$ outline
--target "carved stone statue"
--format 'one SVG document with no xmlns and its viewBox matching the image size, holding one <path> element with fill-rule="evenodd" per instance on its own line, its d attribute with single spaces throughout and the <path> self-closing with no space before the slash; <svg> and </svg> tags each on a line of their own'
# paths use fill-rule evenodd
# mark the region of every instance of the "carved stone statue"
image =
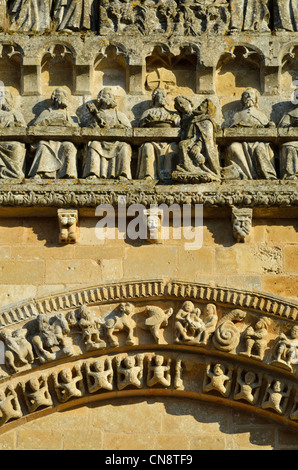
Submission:
<svg viewBox="0 0 298 470">
<path fill-rule="evenodd" d="M 234 309 L 223 316 L 220 321 L 215 331 L 212 339 L 214 344 L 216 348 L 222 351 L 229 352 L 235 351 L 240 341 L 241 329 L 238 325 L 240 322 L 240 327 L 243 321 L 246 317 L 246 312 L 239 309 Z"/>
<path fill-rule="evenodd" d="M 179 181 L 182 178 L 192 178 L 192 182 L 203 182 L 218 181 L 220 178 L 220 170 L 219 157 L 214 137 L 214 133 L 216 129 L 216 125 L 213 119 L 215 112 L 212 102 L 207 98 L 194 110 L 192 104 L 187 98 L 180 96 L 175 98 L 175 107 L 181 116 L 181 140 L 179 144 L 179 164 L 172 178 Z"/>
<path fill-rule="evenodd" d="M 211 303 L 208 303 L 205 308 L 204 311 L 203 318 L 203 322 L 204 322 L 202 331 L 200 335 L 199 342 L 199 344 L 203 344 L 206 345 L 211 334 L 215 331 L 218 320 L 216 305 Z"/>
<path fill-rule="evenodd" d="M 230 365 L 227 369 L 224 365 L 218 363 L 212 366 L 211 368 L 211 364 L 208 364 L 206 368 L 206 373 L 204 377 L 203 386 L 203 391 L 208 392 L 214 390 L 218 392 L 226 398 L 229 394 L 231 389 L 232 377 L 233 368 Z"/>
<path fill-rule="evenodd" d="M 298 32 L 298 5 L 296 0 L 275 0 L 274 5 L 274 22 L 276 30 L 283 30 L 293 32 Z"/>
<path fill-rule="evenodd" d="M 119 356 L 116 357 L 117 373 L 117 386 L 120 391 L 129 386 L 132 386 L 138 388 L 142 388 L 143 384 L 143 368 L 144 354 L 139 354 L 135 356 L 127 356 L 123 359 Z"/>
<path fill-rule="evenodd" d="M 173 309 L 171 307 L 165 311 L 161 308 L 157 306 L 146 306 L 146 313 L 148 316 L 144 322 L 138 322 L 138 326 L 145 330 L 149 330 L 151 333 L 156 343 L 160 343 L 160 329 L 167 326 L 169 319 L 173 313 Z"/>
<path fill-rule="evenodd" d="M 114 141 L 110 142 L 104 141 L 90 141 L 87 146 L 83 168 L 83 177 L 91 179 L 106 178 L 131 179 L 131 159 L 132 151 L 130 146 L 127 142 Z M 88 103 L 87 107 L 90 113 L 90 118 L 87 125 L 90 127 L 97 127 L 111 129 L 124 129 L 131 128 L 131 124 L 126 115 L 116 109 L 117 105 L 114 94 L 111 88 L 103 88 L 98 95 L 97 103 Z"/>
<path fill-rule="evenodd" d="M 255 404 L 258 400 L 260 388 L 262 383 L 262 374 L 257 374 L 251 371 L 244 371 L 240 368 L 237 373 L 237 381 L 234 393 L 234 400 L 242 400 L 247 401 L 252 404 Z"/>
<path fill-rule="evenodd" d="M 32 145 L 32 149 L 35 150 L 35 157 L 29 172 L 29 177 L 40 178 L 77 178 L 77 150 L 72 142 L 64 141 L 42 141 Z M 65 89 L 61 88 L 56 88 L 51 95 L 51 103 L 48 109 L 44 110 L 34 121 L 33 126 L 47 126 L 70 127 L 77 127 L 75 120 L 70 116 L 67 108 L 68 106 L 67 93 Z"/>
<path fill-rule="evenodd" d="M 30 364 L 34 363 L 34 356 L 32 347 L 30 343 L 26 338 L 27 330 L 20 328 L 13 331 L 2 331 L 0 336 L 4 341 L 6 345 L 7 349 L 5 352 L 5 362 L 9 369 L 14 373 L 16 373 L 20 367 Z"/>
<path fill-rule="evenodd" d="M 160 355 L 154 355 L 148 363 L 147 382 L 147 386 L 151 387 L 157 384 L 162 385 L 166 387 L 171 387 L 171 359 L 167 357 Z"/>
<path fill-rule="evenodd" d="M 243 244 L 246 240 L 251 230 L 252 226 L 252 215 L 253 211 L 249 208 L 241 208 L 234 207 L 232 210 L 232 223 L 233 235 L 236 241 Z"/>
<path fill-rule="evenodd" d="M 116 315 L 115 318 L 110 318 L 105 322 L 105 326 L 108 338 L 112 347 L 118 347 L 119 343 L 118 339 L 113 332 L 125 331 L 127 333 L 126 344 L 131 346 L 135 344 L 134 329 L 136 324 L 132 317 L 135 313 L 135 309 L 133 305 L 129 303 L 121 303 L 119 306 L 120 315 Z"/>
<path fill-rule="evenodd" d="M 287 403 L 287 399 L 290 394 L 290 389 L 286 384 L 282 384 L 279 380 L 272 379 L 272 380 L 268 382 L 265 393 L 263 401 L 261 407 L 265 409 L 271 408 L 279 414 L 283 414 L 285 410 Z"/>
<path fill-rule="evenodd" d="M 112 359 L 109 357 L 103 356 L 94 361 L 89 361 L 85 363 L 86 372 L 88 389 L 89 393 L 93 393 L 98 391 L 102 389 L 109 390 L 113 390 L 113 374 Z"/>
<path fill-rule="evenodd" d="M 77 239 L 77 231 L 78 211 L 75 209 L 67 209 L 61 208 L 56 212 L 58 213 L 59 231 L 59 243 L 75 243 Z"/>
<path fill-rule="evenodd" d="M 49 390 L 46 375 L 42 374 L 39 378 L 37 377 L 33 377 L 27 382 L 22 384 L 22 388 L 26 404 L 28 408 L 29 413 L 35 412 L 38 408 L 52 406 L 53 402 Z"/>
<path fill-rule="evenodd" d="M 63 403 L 67 401 L 71 398 L 79 397 L 83 396 L 84 392 L 83 377 L 80 366 L 76 365 L 73 369 L 69 368 L 62 369 L 59 373 L 55 370 L 52 374 L 53 376 L 54 386 L 58 400 Z"/>
<path fill-rule="evenodd" d="M 264 356 L 268 341 L 268 331 L 269 319 L 265 317 L 261 317 L 257 322 L 254 327 L 250 326 L 247 328 L 243 334 L 246 343 L 246 347 L 245 351 L 239 353 L 240 354 L 255 358 L 262 360 Z"/>
<path fill-rule="evenodd" d="M 291 329 L 289 335 L 282 333 L 278 336 L 276 351 L 276 359 L 271 363 L 280 367 L 285 368 L 291 371 L 293 370 L 293 364 L 298 364 L 298 326 L 294 325 Z"/>
<path fill-rule="evenodd" d="M 178 152 L 176 143 L 160 142 L 146 142 L 139 149 L 136 179 L 141 179 L 167 181 L 171 180 L 171 174 L 176 165 Z M 153 106 L 143 113 L 139 122 L 139 126 L 143 128 L 164 128 L 179 127 L 180 118 L 177 113 L 166 108 L 167 98 L 167 93 L 165 89 L 161 88 L 156 88 L 152 94 L 152 102 Z"/>
<path fill-rule="evenodd" d="M 21 31 L 26 32 L 30 31 L 43 32 L 50 29 L 51 23 L 51 17 L 50 12 L 51 8 L 52 0 L 13 0 L 9 7 L 9 12 L 11 23 L 10 30 L 15 31 Z"/>
<path fill-rule="evenodd" d="M 91 22 L 92 17 L 91 12 L 91 8 L 92 0 L 53 0 L 53 19 L 57 26 L 57 31 L 77 31 L 94 29 L 95 24 L 94 26 Z"/>
<path fill-rule="evenodd" d="M 255 141 L 257 142 L 234 142 L 227 148 L 226 155 L 226 166 L 223 170 L 224 177 L 227 179 L 262 179 L 273 180 L 277 179 L 276 173 L 273 162 L 274 155 L 269 143 Z M 262 128 L 275 126 L 275 124 L 270 122 L 264 113 L 258 109 L 258 91 L 249 87 L 242 95 L 241 100 L 243 108 L 240 112 L 235 113 L 230 127 L 235 128 Z"/>
<path fill-rule="evenodd" d="M 0 411 L 1 415 L 0 422 L 0 426 L 6 423 L 10 420 L 19 418 L 22 416 L 22 412 L 18 398 L 17 394 L 12 385 L 9 384 L 5 390 L 0 388 Z"/>
<path fill-rule="evenodd" d="M 230 28 L 232 32 L 249 31 L 266 32 L 270 31 L 269 25 L 270 15 L 268 7 L 268 0 L 230 0 L 231 22 Z"/>
<path fill-rule="evenodd" d="M 55 359 L 61 352 L 63 356 L 71 356 L 73 353 L 72 348 L 66 340 L 66 336 L 69 331 L 69 327 L 65 317 L 61 314 L 57 314 L 50 318 L 45 314 L 39 314 L 36 321 L 37 325 L 37 334 L 34 335 L 32 339 L 32 344 L 36 352 L 41 363 L 44 363 Z"/>
<path fill-rule="evenodd" d="M 106 346 L 106 342 L 100 338 L 100 328 L 103 323 L 100 319 L 92 317 L 92 314 L 86 305 L 82 305 L 79 309 L 78 316 L 79 317 L 78 322 L 78 327 L 83 331 L 82 338 L 83 343 L 86 345 L 86 350 L 89 351 L 105 348 Z"/>
<path fill-rule="evenodd" d="M 14 141 L 0 141 L 0 178 L 18 178 L 20 179 L 25 177 L 25 156 L 26 152 L 25 145 L 22 143 Z M 3 97 L 0 101 L 0 129 L 20 127 L 26 127 L 26 123 L 20 110 L 14 109 L 13 98 L 11 92 L 5 88 Z"/>
<path fill-rule="evenodd" d="M 182 306 L 182 307 L 178 312 L 175 319 L 175 343 L 196 343 L 196 339 L 203 329 L 204 324 L 201 318 L 201 311 L 199 308 L 195 308 L 194 304 L 190 301 L 185 301 Z"/>
<path fill-rule="evenodd" d="M 298 180 L 298 141 L 291 141 L 281 145 L 280 150 L 280 168 L 281 178 L 283 179 Z M 298 107 L 296 104 L 295 108 L 285 113 L 282 118 L 278 126 L 278 127 L 287 129 L 296 128 L 298 127 Z"/>
</svg>

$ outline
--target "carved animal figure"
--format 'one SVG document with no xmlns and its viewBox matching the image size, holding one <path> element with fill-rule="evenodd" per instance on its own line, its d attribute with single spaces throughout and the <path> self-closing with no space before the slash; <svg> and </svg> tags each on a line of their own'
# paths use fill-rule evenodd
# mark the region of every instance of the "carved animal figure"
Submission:
<svg viewBox="0 0 298 470">
<path fill-rule="evenodd" d="M 218 349 L 226 352 L 230 352 L 238 346 L 240 338 L 240 329 L 236 326 L 234 322 L 239 322 L 243 321 L 246 316 L 246 312 L 239 309 L 235 309 L 225 315 L 224 315 L 216 329 L 214 333 L 213 340 L 214 345 Z"/>
<path fill-rule="evenodd" d="M 160 339 L 159 336 L 159 332 L 160 328 L 168 325 L 168 321 L 173 313 L 173 309 L 171 308 L 165 311 L 159 307 L 155 306 L 146 306 L 146 313 L 149 313 L 149 317 L 145 320 L 144 324 L 139 324 L 140 327 L 145 330 L 149 329 L 154 338 L 158 344 Z"/>
<path fill-rule="evenodd" d="M 126 345 L 135 345 L 135 339 L 133 338 L 133 334 L 134 328 L 136 324 L 134 320 L 130 317 L 135 314 L 135 310 L 133 305 L 129 303 L 122 303 L 119 307 L 120 312 L 120 316 L 116 315 L 115 318 L 108 319 L 105 324 L 107 335 L 110 341 L 112 347 L 116 347 L 119 346 L 119 342 L 117 338 L 113 333 L 116 332 L 125 330 L 127 333 Z"/>
</svg>

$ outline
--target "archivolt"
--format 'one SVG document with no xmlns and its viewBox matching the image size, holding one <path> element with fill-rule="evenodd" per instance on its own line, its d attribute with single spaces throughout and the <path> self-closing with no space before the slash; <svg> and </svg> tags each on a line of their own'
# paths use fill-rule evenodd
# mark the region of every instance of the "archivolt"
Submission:
<svg viewBox="0 0 298 470">
<path fill-rule="evenodd" d="M 1 432 L 45 414 L 87 403 L 126 397 L 155 396 L 203 400 L 250 411 L 294 428 L 298 428 L 297 357 L 297 346 L 292 332 L 297 324 L 297 302 L 265 293 L 248 291 L 177 280 L 155 279 L 106 283 L 10 305 L 0 311 L 1 333 L 5 346 L 5 357 L 0 386 L 0 409 L 2 416 Z M 39 328 L 46 321 L 46 329 Z M 44 340 L 48 336 L 53 342 Z"/>
</svg>

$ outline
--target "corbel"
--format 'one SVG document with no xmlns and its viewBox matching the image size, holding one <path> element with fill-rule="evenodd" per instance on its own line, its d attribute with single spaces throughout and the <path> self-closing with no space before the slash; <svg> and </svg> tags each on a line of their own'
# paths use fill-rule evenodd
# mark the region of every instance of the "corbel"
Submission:
<svg viewBox="0 0 298 470">
<path fill-rule="evenodd" d="M 72 244 L 77 242 L 77 231 L 78 213 L 78 209 L 65 209 L 60 208 L 57 211 L 59 226 L 59 243 L 64 244 Z"/>
<path fill-rule="evenodd" d="M 252 221 L 253 211 L 251 208 L 246 208 L 232 207 L 232 225 L 233 235 L 235 239 L 238 243 L 244 243 L 249 235 L 251 230 L 252 225 Z"/>
</svg>

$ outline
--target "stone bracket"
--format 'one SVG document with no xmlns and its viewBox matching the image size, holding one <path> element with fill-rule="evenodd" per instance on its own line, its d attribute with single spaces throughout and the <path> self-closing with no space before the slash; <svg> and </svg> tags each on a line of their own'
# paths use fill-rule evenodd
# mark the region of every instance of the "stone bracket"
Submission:
<svg viewBox="0 0 298 470">
<path fill-rule="evenodd" d="M 252 222 L 253 210 L 250 208 L 246 208 L 232 207 L 232 223 L 233 235 L 235 239 L 238 243 L 244 243 L 249 235 L 252 226 Z"/>
<path fill-rule="evenodd" d="M 57 211 L 59 226 L 59 243 L 64 244 L 72 244 L 77 242 L 77 231 L 78 213 L 78 209 L 58 209 Z"/>
</svg>

